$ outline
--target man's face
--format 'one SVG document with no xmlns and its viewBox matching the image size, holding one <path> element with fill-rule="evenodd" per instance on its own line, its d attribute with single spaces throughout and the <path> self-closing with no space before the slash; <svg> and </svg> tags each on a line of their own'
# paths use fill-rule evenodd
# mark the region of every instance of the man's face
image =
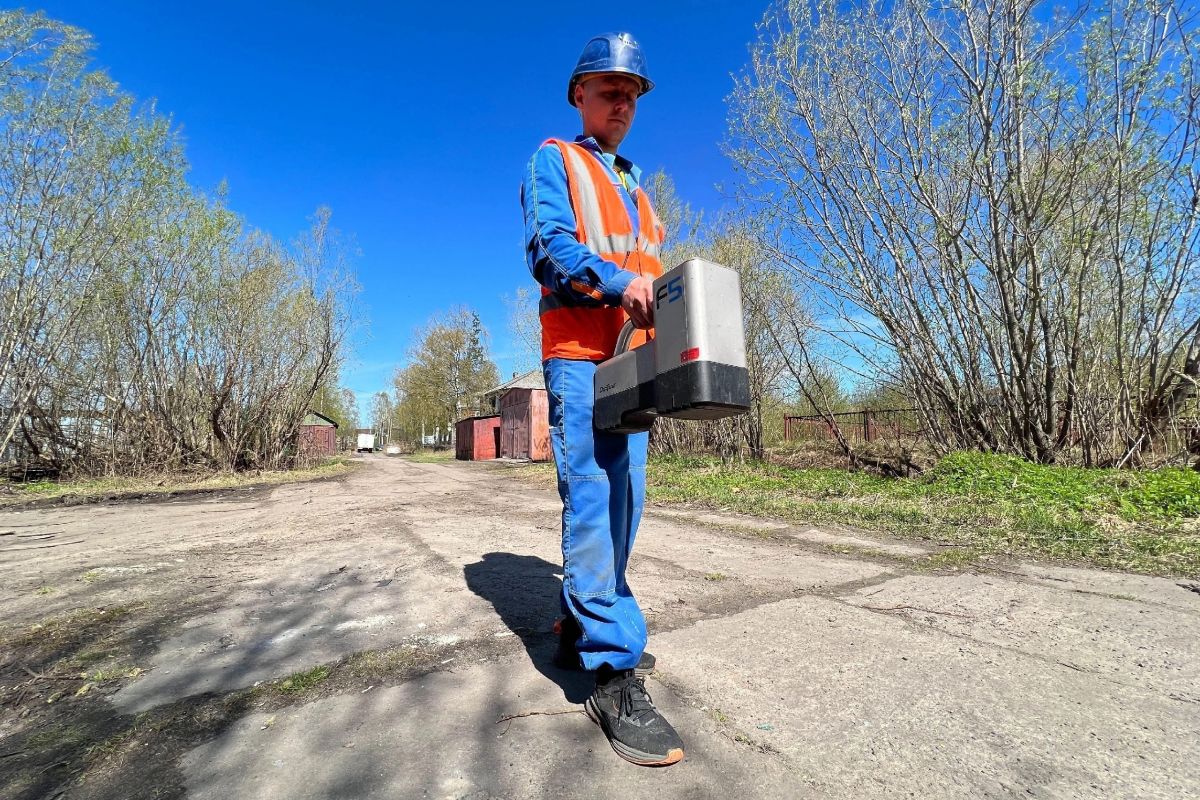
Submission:
<svg viewBox="0 0 1200 800">
<path fill-rule="evenodd" d="M 575 100 L 582 117 L 584 135 L 595 137 L 603 149 L 613 152 L 626 136 L 632 124 L 641 87 L 640 81 L 625 74 L 603 74 L 589 79 L 575 87 Z"/>
</svg>

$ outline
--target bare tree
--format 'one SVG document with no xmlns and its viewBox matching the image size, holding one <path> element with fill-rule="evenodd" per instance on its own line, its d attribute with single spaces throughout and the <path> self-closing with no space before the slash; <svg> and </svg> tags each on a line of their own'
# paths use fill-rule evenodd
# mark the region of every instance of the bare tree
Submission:
<svg viewBox="0 0 1200 800">
<path fill-rule="evenodd" d="M 376 392 L 372 399 L 372 426 L 376 434 L 380 437 L 377 444 L 385 445 L 391 441 L 392 425 L 395 414 L 394 404 L 390 395 L 386 392 Z"/>
<path fill-rule="evenodd" d="M 199 195 L 186 181 L 186 163 L 177 133 L 150 108 L 140 110 L 102 73 L 87 70 L 91 39 L 81 31 L 23 12 L 0 12 L 0 249 L 0 444 L 26 461 L 61 471 L 123 473 L 188 469 L 251 469 L 289 466 L 298 457 L 297 432 L 316 395 L 336 381 L 355 284 L 348 273 L 349 246 L 329 227 L 329 211 L 319 209 L 309 232 L 289 249 L 246 226 L 220 202 Z"/>
<path fill-rule="evenodd" d="M 1184 3 L 1135 0 L 1053 11 L 1032 0 L 996 0 L 935 6 L 919 0 L 868 4 L 849 13 L 833 0 L 792 0 L 768 14 L 748 72 L 736 88 L 729 149 L 746 174 L 744 199 L 769 225 L 768 248 L 810 287 L 825 328 L 886 383 L 909 390 L 935 445 L 1012 452 L 1042 462 L 1067 459 L 1089 464 L 1139 463 L 1194 398 L 1200 371 L 1200 297 L 1196 294 L 1200 182 L 1194 165 L 1200 130 L 1196 16 Z"/>
<path fill-rule="evenodd" d="M 91 42 L 86 33 L 36 14 L 0 10 L 0 246 L 0 452 L 4 451 L 19 431 L 28 408 L 48 402 L 40 393 L 55 363 L 74 363 L 85 356 L 80 320 L 97 298 L 92 290 L 105 269 L 119 260 L 121 240 L 153 202 L 162 183 L 171 181 L 182 168 L 181 156 L 161 120 L 131 112 L 131 103 L 104 74 L 86 69 Z"/>
<path fill-rule="evenodd" d="M 720 218 L 710 225 L 693 219 L 685 207 L 676 201 L 666 206 L 683 209 L 676 216 L 688 233 L 679 243 L 673 241 L 664 254 L 664 263 L 673 266 L 691 257 L 704 258 L 739 272 L 750 387 L 751 408 L 748 414 L 715 422 L 701 423 L 663 419 L 656 422 L 652 436 L 652 447 L 657 452 L 711 452 L 727 460 L 742 457 L 763 458 L 766 453 L 769 415 L 781 416 L 784 396 L 793 388 L 786 361 L 797 345 L 792 329 L 781 327 L 783 314 L 802 313 L 793 278 L 772 262 L 767 251 L 760 244 L 762 233 L 744 219 Z M 673 185 L 666 176 L 659 176 L 659 191 L 674 197 Z"/>
<path fill-rule="evenodd" d="M 505 295 L 503 299 L 508 311 L 508 329 L 511 341 L 515 349 L 515 362 L 518 370 L 525 372 L 538 367 L 541 362 L 541 325 L 539 313 L 540 291 L 536 285 L 519 286 L 512 296 Z"/>
</svg>

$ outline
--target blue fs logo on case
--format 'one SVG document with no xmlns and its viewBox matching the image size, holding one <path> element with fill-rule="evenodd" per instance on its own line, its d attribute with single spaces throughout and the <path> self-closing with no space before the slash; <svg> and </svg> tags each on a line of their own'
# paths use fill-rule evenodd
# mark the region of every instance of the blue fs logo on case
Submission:
<svg viewBox="0 0 1200 800">
<path fill-rule="evenodd" d="M 682 276 L 677 276 L 658 288 L 656 295 L 655 310 L 659 309 L 665 300 L 668 304 L 673 303 L 682 298 L 684 291 L 684 282 Z"/>
</svg>

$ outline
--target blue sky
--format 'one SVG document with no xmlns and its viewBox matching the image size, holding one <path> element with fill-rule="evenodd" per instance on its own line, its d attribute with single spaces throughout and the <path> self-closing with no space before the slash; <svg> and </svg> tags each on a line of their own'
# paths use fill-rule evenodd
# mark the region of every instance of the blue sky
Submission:
<svg viewBox="0 0 1200 800">
<path fill-rule="evenodd" d="M 767 2 L 701 1 L 634 3 L 617 10 L 594 4 L 534 3 L 173 3 L 111 2 L 50 2 L 26 6 L 90 31 L 97 41 L 96 63 L 141 101 L 153 99 L 183 132 L 195 186 L 208 190 L 227 179 L 230 205 L 251 223 L 287 241 L 301 231 L 319 204 L 332 207 L 334 224 L 357 239 L 361 315 L 366 324 L 358 334 L 341 382 L 363 396 L 387 388 L 417 326 L 456 304 L 477 309 L 492 335 L 492 354 L 504 376 L 514 369 L 503 296 L 532 283 L 524 266 L 518 188 L 526 161 L 542 139 L 577 134 L 578 117 L 565 100 L 565 82 L 586 39 L 599 32 L 629 29 L 643 44 L 656 89 L 644 99 L 622 152 L 648 170 L 665 168 L 693 207 L 716 210 L 729 202 L 717 186 L 733 181 L 732 169 L 720 152 L 733 73 L 741 72 Z"/>
</svg>

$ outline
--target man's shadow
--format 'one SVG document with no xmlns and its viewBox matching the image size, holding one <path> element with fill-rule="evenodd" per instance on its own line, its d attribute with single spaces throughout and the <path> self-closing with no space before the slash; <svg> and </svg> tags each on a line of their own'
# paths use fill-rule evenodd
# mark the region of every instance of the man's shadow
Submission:
<svg viewBox="0 0 1200 800">
<path fill-rule="evenodd" d="M 562 590 L 561 567 L 534 556 L 500 552 L 484 554 L 481 561 L 466 565 L 464 572 L 467 585 L 474 592 L 491 603 L 507 627 L 520 638 L 536 668 L 560 687 L 569 703 L 582 703 L 591 693 L 594 686 L 594 675 L 588 672 L 559 669 L 551 662 L 558 642 L 552 629 L 553 623 L 561 614 L 559 597 Z"/>
</svg>

